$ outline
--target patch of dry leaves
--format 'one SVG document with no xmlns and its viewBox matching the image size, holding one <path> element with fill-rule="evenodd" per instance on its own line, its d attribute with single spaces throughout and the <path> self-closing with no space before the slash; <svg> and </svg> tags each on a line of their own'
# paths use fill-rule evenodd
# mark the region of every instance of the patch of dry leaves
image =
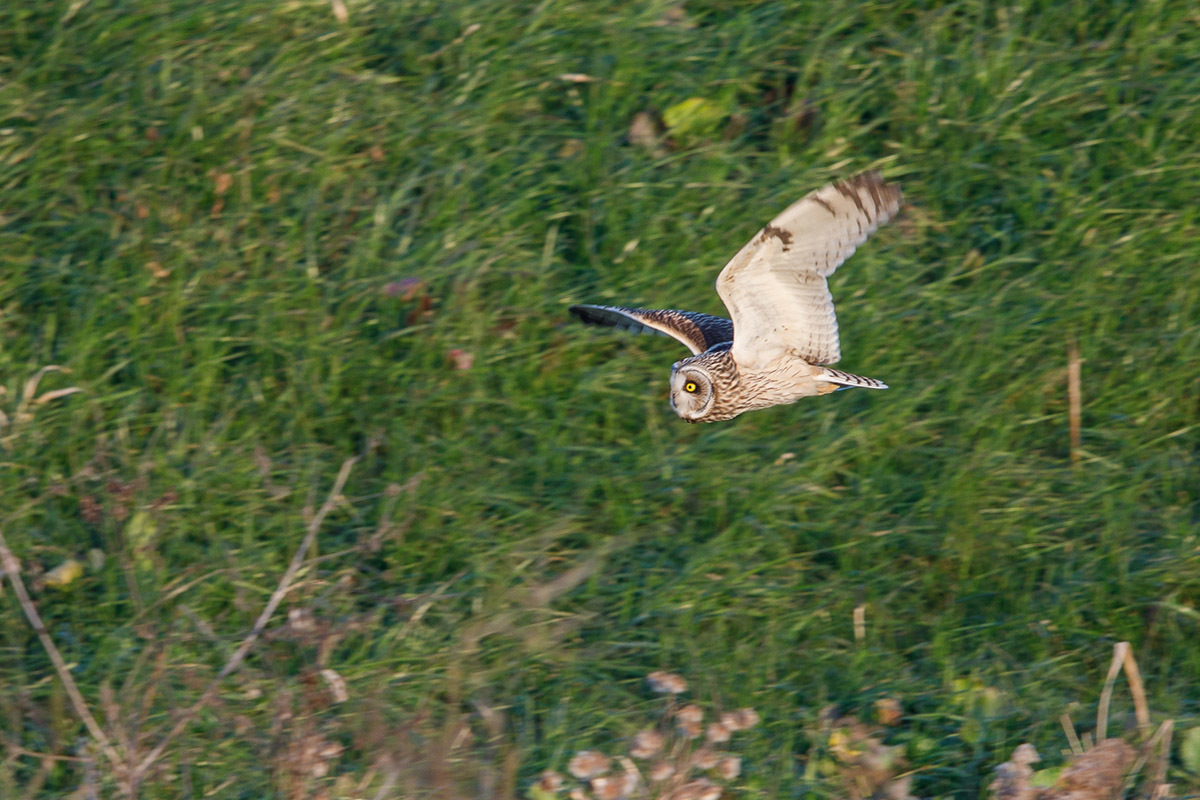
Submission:
<svg viewBox="0 0 1200 800">
<path fill-rule="evenodd" d="M 666 708 L 657 725 L 638 732 L 629 743 L 628 756 L 609 757 L 599 750 L 578 751 L 568 764 L 568 773 L 579 781 L 578 785 L 567 788 L 563 776 L 551 769 L 543 773 L 530 795 L 549 798 L 566 788 L 570 800 L 625 800 L 629 798 L 653 798 L 657 800 L 718 800 L 731 782 L 741 775 L 741 758 L 718 746 L 728 744 L 735 733 L 754 727 L 760 720 L 756 710 L 745 708 L 717 714 L 706 723 L 706 711 L 696 703 L 678 704 L 676 698 L 687 691 L 687 681 L 676 673 L 657 671 L 646 676 L 651 690 L 669 697 Z M 643 762 L 641 769 L 635 762 Z"/>
</svg>

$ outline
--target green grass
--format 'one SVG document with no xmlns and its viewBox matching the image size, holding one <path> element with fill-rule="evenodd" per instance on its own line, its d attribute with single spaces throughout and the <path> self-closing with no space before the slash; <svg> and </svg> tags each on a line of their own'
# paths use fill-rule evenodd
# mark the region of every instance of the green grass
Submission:
<svg viewBox="0 0 1200 800">
<path fill-rule="evenodd" d="M 11 424 L 0 432 L 0 523 L 29 580 L 69 558 L 105 557 L 69 585 L 33 596 L 96 714 L 146 751 L 224 663 L 262 608 L 344 457 L 362 455 L 302 577 L 247 663 L 145 781 L 143 797 L 291 797 L 327 785 L 335 796 L 373 796 L 389 757 L 402 764 L 405 797 L 463 778 L 463 794 L 524 795 L 530 779 L 584 747 L 614 748 L 648 719 L 647 671 L 677 669 L 706 704 L 757 707 L 764 723 L 743 738 L 743 789 L 769 797 L 841 797 L 834 776 L 821 774 L 818 714 L 828 705 L 868 718 L 876 698 L 897 697 L 907 714 L 888 740 L 905 746 L 919 797 L 981 797 L 994 767 L 1024 740 L 1058 764 L 1063 710 L 1087 730 L 1114 641 L 1133 642 L 1157 719 L 1175 717 L 1177 732 L 1200 725 L 1200 217 L 1200 21 L 1193 4 L 798 3 L 684 2 L 692 27 L 661 23 L 669 3 L 348 2 L 347 25 L 316 0 L 10 4 L 0 11 L 0 383 Z M 711 285 L 722 263 L 772 214 L 822 182 L 873 166 L 902 184 L 910 205 L 834 276 L 846 369 L 888 381 L 890 392 L 846 392 L 705 427 L 682 424 L 665 403 L 674 342 L 579 328 L 565 314 L 569 302 L 616 302 L 722 311 Z M 82 763 L 24 754 L 82 756 L 84 731 L 8 587 L 0 598 L 0 797 L 63 797 L 86 780 Z M 721 125 L 657 154 L 627 141 L 632 116 L 696 97 L 722 109 Z M 288 773 L 296 743 L 312 732 L 346 747 L 327 777 L 305 784 Z M 1065 365 L 1071 340 L 1083 356 L 1083 458 L 1070 463 Z M 44 376 L 39 392 L 76 385 L 84 391 L 13 416 L 26 380 L 47 363 L 71 370 Z M 565 591 L 528 592 L 580 564 L 592 571 Z M 1170 777 L 1180 795 L 1200 788 L 1176 753 Z M 350 699 L 332 705 L 320 669 L 343 676 Z M 999 704 L 964 701 L 963 680 L 999 691 Z M 287 610 L 312 612 L 313 631 L 286 628 Z M 409 300 L 387 286 L 409 278 L 424 282 Z M 853 608 L 866 604 L 866 638 L 854 638 Z M 471 352 L 473 368 L 454 370 L 448 351 Z M 116 785 L 98 761 L 104 797 Z"/>
</svg>

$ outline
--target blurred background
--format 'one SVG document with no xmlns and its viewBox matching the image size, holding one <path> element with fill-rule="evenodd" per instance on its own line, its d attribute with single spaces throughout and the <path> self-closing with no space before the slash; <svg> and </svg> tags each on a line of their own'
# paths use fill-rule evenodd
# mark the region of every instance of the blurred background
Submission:
<svg viewBox="0 0 1200 800">
<path fill-rule="evenodd" d="M 0 10 L 0 528 L 48 633 L 108 745 L 85 727 L 9 579 L 0 591 L 0 797 L 546 797 L 578 749 L 626 754 L 635 733 L 656 725 L 673 737 L 680 703 L 694 702 L 706 716 L 752 707 L 760 722 L 713 747 L 741 758 L 739 774 L 710 776 L 730 797 L 979 797 L 1017 744 L 1034 743 L 1050 771 L 1065 763 L 1064 713 L 1088 745 L 1114 642 L 1128 639 L 1139 662 L 1152 724 L 1175 720 L 1166 777 L 1180 797 L 1200 790 L 1200 278 L 1200 17 L 1193 3 L 678 2 L 274 0 L 134 3 L 50 0 Z M 908 205 L 833 277 L 846 369 L 887 381 L 889 392 L 845 392 L 712 425 L 684 425 L 667 405 L 668 366 L 686 353 L 673 341 L 579 327 L 565 312 L 573 301 L 723 311 L 712 285 L 723 263 L 778 210 L 821 184 L 871 167 L 903 186 Z M 1109 734 L 1124 736 L 1133 704 L 1118 683 Z M 658 669 L 678 675 L 686 694 L 656 694 L 644 678 Z M 246 640 L 246 661 L 203 695 Z M 282 601 L 247 640 L 276 588 Z"/>
</svg>

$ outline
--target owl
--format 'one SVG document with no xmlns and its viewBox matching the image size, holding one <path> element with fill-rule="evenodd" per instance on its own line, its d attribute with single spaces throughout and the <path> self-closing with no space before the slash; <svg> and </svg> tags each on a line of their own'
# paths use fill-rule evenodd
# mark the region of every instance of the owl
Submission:
<svg viewBox="0 0 1200 800">
<path fill-rule="evenodd" d="M 670 379 L 670 405 L 687 422 L 725 421 L 744 413 L 850 387 L 887 389 L 883 382 L 831 368 L 841 358 L 834 305 L 826 280 L 877 228 L 894 217 L 903 200 L 899 187 L 884 182 L 877 173 L 866 173 L 817 189 L 787 208 L 751 239 L 720 272 L 715 287 L 732 320 L 699 312 L 574 304 L 568 310 L 585 323 L 673 337 L 689 348 L 693 356 L 674 363 Z"/>
</svg>

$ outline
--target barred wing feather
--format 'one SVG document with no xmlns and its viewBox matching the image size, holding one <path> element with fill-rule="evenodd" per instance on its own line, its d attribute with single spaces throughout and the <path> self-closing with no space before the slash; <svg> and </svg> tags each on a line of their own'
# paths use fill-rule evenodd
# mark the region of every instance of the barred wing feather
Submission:
<svg viewBox="0 0 1200 800">
<path fill-rule="evenodd" d="M 903 199 L 898 187 L 884 183 L 877 173 L 867 173 L 816 190 L 784 210 L 748 242 L 721 271 L 715 287 L 733 320 L 734 338 L 731 353 L 736 363 L 749 367 L 763 366 L 790 352 L 813 364 L 834 364 L 841 358 L 834 305 L 826 280 L 875 230 L 897 213 Z"/>
</svg>

